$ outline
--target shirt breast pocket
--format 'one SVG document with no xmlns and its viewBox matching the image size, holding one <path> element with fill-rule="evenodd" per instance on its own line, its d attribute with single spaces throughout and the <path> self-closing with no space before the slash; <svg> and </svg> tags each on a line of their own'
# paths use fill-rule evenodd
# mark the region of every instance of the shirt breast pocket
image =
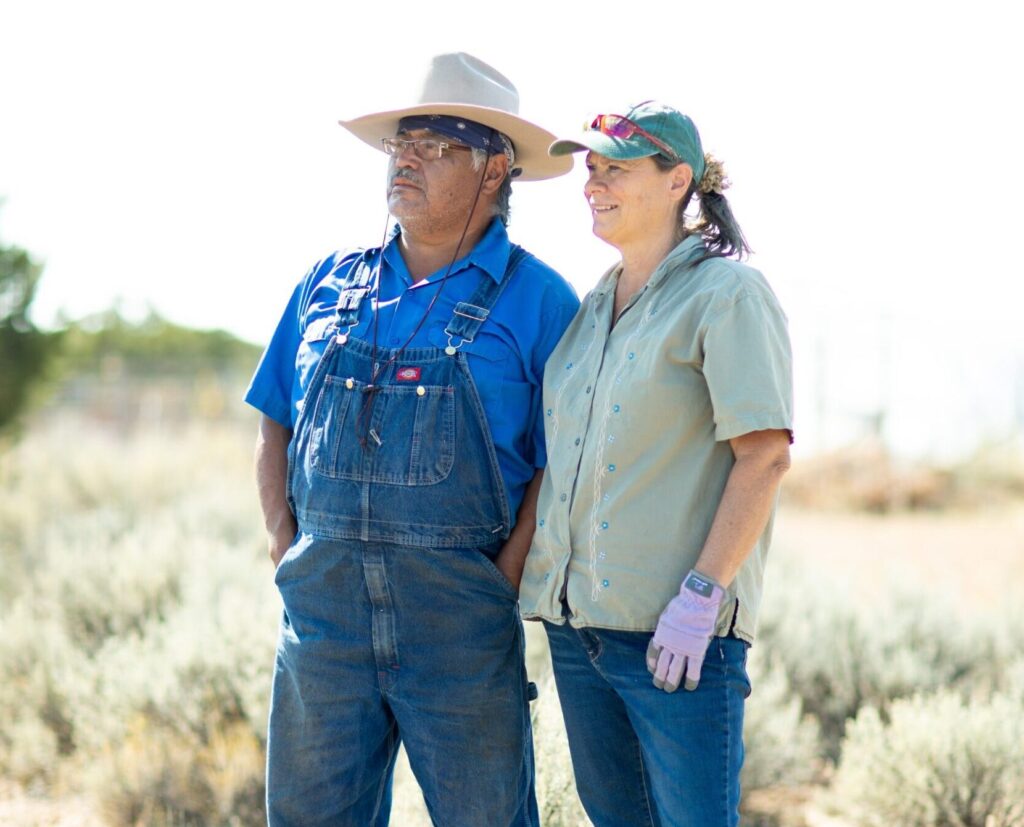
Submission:
<svg viewBox="0 0 1024 827">
<path fill-rule="evenodd" d="M 459 341 L 458 337 L 452 337 L 451 344 L 466 357 L 469 368 L 480 390 L 479 385 L 498 384 L 507 377 L 507 373 L 512 373 L 513 353 L 512 347 L 499 337 L 480 330 L 473 341 Z M 441 326 L 432 331 L 428 337 L 432 345 L 443 351 L 449 345 L 449 337 Z"/>
</svg>

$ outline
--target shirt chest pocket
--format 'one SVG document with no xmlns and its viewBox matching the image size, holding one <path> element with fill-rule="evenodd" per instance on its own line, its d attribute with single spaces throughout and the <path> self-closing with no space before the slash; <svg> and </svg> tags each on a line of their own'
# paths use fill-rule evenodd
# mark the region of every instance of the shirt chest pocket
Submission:
<svg viewBox="0 0 1024 827">
<path fill-rule="evenodd" d="M 451 337 L 451 345 L 466 357 L 468 365 L 480 392 L 488 385 L 498 386 L 514 372 L 513 350 L 500 338 L 479 330 L 473 341 L 461 341 L 456 337 Z M 430 343 L 435 347 L 443 351 L 449 346 L 449 337 L 442 327 L 436 327 L 428 336 Z"/>
</svg>

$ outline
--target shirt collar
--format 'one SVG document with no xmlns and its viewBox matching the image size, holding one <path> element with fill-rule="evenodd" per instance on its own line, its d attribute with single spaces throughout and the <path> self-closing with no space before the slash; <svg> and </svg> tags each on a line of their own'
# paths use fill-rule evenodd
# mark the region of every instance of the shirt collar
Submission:
<svg viewBox="0 0 1024 827">
<path fill-rule="evenodd" d="M 696 258 L 705 251 L 703 236 L 695 233 L 687 237 L 671 250 L 654 271 L 648 281 L 646 287 L 654 287 L 661 283 L 672 270 Z M 593 290 L 594 297 L 601 297 L 614 289 L 621 267 L 620 263 L 607 270 Z"/>
<path fill-rule="evenodd" d="M 660 284 L 667 276 L 677 268 L 693 261 L 705 252 L 705 246 L 703 236 L 699 233 L 694 233 L 683 239 L 666 257 L 655 270 L 648 282 L 648 286 L 653 288 Z"/>
<path fill-rule="evenodd" d="M 511 251 L 506 229 L 499 217 L 494 217 L 483 235 L 468 255 L 458 260 L 451 269 L 451 276 L 472 266 L 484 271 L 496 282 L 500 282 L 506 270 Z M 407 268 L 397 246 L 402 229 L 396 225 L 384 249 L 383 255 L 386 265 L 406 281 L 411 282 Z M 445 274 L 440 270 L 437 280 Z"/>
</svg>

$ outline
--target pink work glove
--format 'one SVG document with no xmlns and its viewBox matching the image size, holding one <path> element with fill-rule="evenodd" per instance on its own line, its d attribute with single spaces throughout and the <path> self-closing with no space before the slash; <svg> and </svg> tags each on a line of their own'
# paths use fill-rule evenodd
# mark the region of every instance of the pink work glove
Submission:
<svg viewBox="0 0 1024 827">
<path fill-rule="evenodd" d="M 677 690 L 685 669 L 685 690 L 694 690 L 699 682 L 702 664 L 711 638 L 714 633 L 719 609 L 725 591 L 713 580 L 691 569 L 680 588 L 679 595 L 672 599 L 661 615 L 646 655 L 648 669 L 653 676 L 654 685 L 670 693 Z"/>
</svg>

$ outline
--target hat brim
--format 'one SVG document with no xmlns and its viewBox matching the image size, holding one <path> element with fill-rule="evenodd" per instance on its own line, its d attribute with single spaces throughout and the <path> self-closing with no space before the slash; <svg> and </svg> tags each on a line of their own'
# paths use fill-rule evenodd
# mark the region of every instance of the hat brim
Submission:
<svg viewBox="0 0 1024 827">
<path fill-rule="evenodd" d="M 660 150 L 641 136 L 637 136 L 627 139 L 610 136 L 594 129 L 575 139 L 562 139 L 554 141 L 548 148 L 549 156 L 560 157 L 583 151 L 592 151 L 600 155 L 618 160 L 629 160 L 652 156 L 658 154 Z"/>
<path fill-rule="evenodd" d="M 516 181 L 542 180 L 557 177 L 570 171 L 573 165 L 572 157 L 552 157 L 546 150 L 556 136 L 530 122 L 502 110 L 465 104 L 445 103 L 431 103 L 400 109 L 370 114 L 349 120 L 339 120 L 339 124 L 370 146 L 382 151 L 381 138 L 395 137 L 401 117 L 435 114 L 466 118 L 491 127 L 506 135 L 513 143 L 515 151 L 515 166 L 522 170 Z"/>
</svg>

